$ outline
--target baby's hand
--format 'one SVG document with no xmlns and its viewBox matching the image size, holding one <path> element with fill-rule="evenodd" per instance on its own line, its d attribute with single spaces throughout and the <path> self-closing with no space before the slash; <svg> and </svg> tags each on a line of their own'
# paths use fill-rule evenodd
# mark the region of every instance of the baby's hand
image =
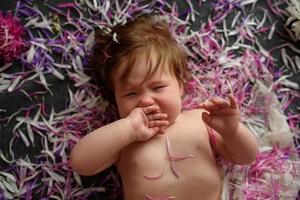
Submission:
<svg viewBox="0 0 300 200">
<path fill-rule="evenodd" d="M 203 112 L 202 114 L 202 118 L 205 123 L 223 136 L 229 136 L 234 134 L 237 132 L 239 125 L 239 109 L 236 100 L 233 95 L 228 95 L 229 101 L 219 97 L 215 97 L 205 102 L 200 104 L 199 107 L 204 109 L 209 112 Z"/>
<path fill-rule="evenodd" d="M 147 140 L 155 135 L 159 133 L 163 133 L 165 129 L 169 124 L 167 120 L 167 114 L 163 113 L 158 113 L 159 108 L 157 106 L 151 105 L 153 106 L 141 107 L 140 107 L 133 109 L 127 117 L 130 121 L 131 122 L 134 129 L 133 136 L 133 140 L 136 141 L 143 141 Z"/>
</svg>

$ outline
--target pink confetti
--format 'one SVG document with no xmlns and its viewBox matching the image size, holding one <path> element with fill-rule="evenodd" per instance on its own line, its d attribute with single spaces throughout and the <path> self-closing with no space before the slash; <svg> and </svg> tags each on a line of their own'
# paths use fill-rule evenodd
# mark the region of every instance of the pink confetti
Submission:
<svg viewBox="0 0 300 200">
<path fill-rule="evenodd" d="M 82 177 L 73 173 L 68 162 L 70 150 L 80 137 L 99 127 L 116 119 L 116 111 L 102 98 L 100 90 L 93 81 L 88 56 L 92 50 L 94 29 L 109 30 L 110 26 L 131 20 L 133 13 L 140 11 L 146 12 L 155 10 L 168 18 L 173 35 L 187 53 L 192 76 L 187 85 L 187 93 L 184 98 L 184 109 L 197 108 L 198 103 L 214 95 L 225 97 L 230 92 L 236 96 L 242 111 L 241 120 L 260 138 L 269 133 L 270 113 L 269 104 L 271 99 L 258 93 L 254 99 L 253 94 L 259 82 L 265 86 L 269 92 L 277 98 L 276 111 L 284 116 L 290 130 L 284 130 L 292 138 L 299 139 L 299 108 L 287 109 L 300 99 L 298 85 L 288 79 L 287 71 L 290 67 L 290 73 L 297 73 L 299 60 L 295 55 L 300 54 L 300 49 L 289 39 L 290 35 L 283 32 L 279 22 L 287 12 L 283 10 L 287 5 L 285 0 L 267 0 L 263 9 L 258 8 L 257 0 L 236 0 L 198 1 L 198 5 L 188 0 L 186 10 L 180 11 L 176 3 L 170 4 L 166 1 L 156 0 L 146 5 L 139 1 L 99 1 L 63 2 L 56 5 L 44 3 L 51 12 L 42 12 L 33 1 L 18 1 L 13 15 L 0 12 L 0 56 L 6 65 L 0 67 L 0 93 L 13 95 L 21 91 L 33 106 L 24 103 L 24 107 L 12 112 L 1 110 L 1 114 L 6 113 L 0 120 L 5 126 L 14 125 L 13 136 L 10 140 L 8 153 L 0 152 L 0 159 L 9 166 L 0 172 L 0 199 L 12 199 L 16 198 L 27 199 L 37 198 L 70 199 L 85 199 L 109 193 L 109 199 L 120 199 L 121 184 L 116 174 L 110 169 L 94 186 L 83 186 Z M 299 143 L 285 147 L 262 143 L 261 152 L 252 166 L 226 166 L 226 177 L 229 181 L 224 187 L 238 199 L 295 199 L 300 181 L 299 162 Z M 172 155 L 170 142 L 167 142 L 167 160 L 173 164 L 153 176 L 145 176 L 149 179 L 159 179 L 171 168 L 173 176 L 180 177 L 174 166 L 180 160 L 194 157 L 192 155 L 176 156 Z M 40 141 L 42 150 L 31 159 L 17 157 L 15 150 L 17 141 L 32 148 Z M 66 83 L 70 84 L 69 96 L 59 109 L 48 102 L 49 96 L 60 98 L 60 92 L 66 93 Z M 203 21 L 197 30 L 191 30 L 191 24 L 198 18 L 207 3 L 212 10 L 210 17 Z M 271 43 L 275 41 L 275 35 L 286 41 L 276 41 L 278 45 L 270 49 L 258 39 L 265 38 Z M 21 65 L 15 72 L 10 72 L 12 60 Z M 52 83 L 60 80 L 60 91 L 54 91 Z M 109 52 L 103 51 L 103 60 L 109 56 Z M 29 90 L 28 84 L 35 86 L 39 89 Z M 257 15 L 256 10 L 263 11 L 263 15 Z M 166 197 L 159 200 L 173 199 L 176 197 Z M 272 14 L 278 16 L 275 23 Z M 151 196 L 144 196 L 149 199 L 158 199 Z M 278 61 L 283 61 L 283 66 L 279 66 Z M 275 57 L 278 52 L 281 56 Z"/>
</svg>

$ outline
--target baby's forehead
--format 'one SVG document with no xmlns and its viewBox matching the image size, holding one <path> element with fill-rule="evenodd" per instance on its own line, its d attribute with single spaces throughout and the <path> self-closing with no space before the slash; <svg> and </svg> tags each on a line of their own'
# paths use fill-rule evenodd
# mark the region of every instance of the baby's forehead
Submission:
<svg viewBox="0 0 300 200">
<path fill-rule="evenodd" d="M 160 80 L 162 76 L 169 72 L 170 71 L 165 69 L 168 67 L 162 66 L 153 67 L 149 67 L 146 65 L 141 64 L 137 64 L 129 67 L 123 66 L 122 66 L 118 69 L 117 69 L 114 77 L 115 81 L 119 81 L 122 83 L 134 83 L 140 81 L 140 82 L 149 81 L 147 80 L 155 81 Z"/>
<path fill-rule="evenodd" d="M 155 73 L 148 77 L 147 78 L 143 77 L 137 77 L 131 76 L 126 80 L 118 84 L 118 87 L 124 90 L 127 90 L 139 88 L 145 86 L 143 85 L 150 86 L 155 86 L 167 83 L 170 78 L 169 77 L 167 73 L 165 73 L 155 72 Z"/>
<path fill-rule="evenodd" d="M 167 61 L 165 57 L 161 56 L 156 53 L 152 51 L 148 54 L 144 53 L 144 52 L 137 54 L 133 56 L 124 57 L 119 63 L 116 67 L 113 74 L 113 77 L 122 81 L 124 81 L 128 79 L 129 78 L 134 78 L 142 76 L 145 76 L 145 78 L 149 78 L 151 75 L 152 77 L 155 72 L 169 72 L 170 70 L 169 62 Z"/>
</svg>

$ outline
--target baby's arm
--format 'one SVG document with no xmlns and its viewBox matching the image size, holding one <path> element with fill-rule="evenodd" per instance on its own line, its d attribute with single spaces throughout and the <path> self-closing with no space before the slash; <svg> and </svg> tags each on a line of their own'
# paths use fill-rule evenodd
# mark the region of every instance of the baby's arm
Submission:
<svg viewBox="0 0 300 200">
<path fill-rule="evenodd" d="M 217 132 L 216 136 L 217 148 L 224 157 L 233 162 L 237 164 L 249 164 L 255 160 L 258 149 L 257 148 L 257 142 L 255 137 L 239 120 L 239 110 L 238 105 L 235 99 L 232 95 L 229 95 L 229 101 L 217 97 L 205 102 L 199 106 L 209 112 L 203 112 L 202 117 L 203 121 Z"/>
<path fill-rule="evenodd" d="M 70 160 L 73 170 L 82 175 L 86 175 L 87 176 L 92 175 L 105 169 L 115 163 L 118 159 L 118 154 L 120 150 L 127 146 L 127 145 L 136 141 L 145 141 L 161 131 L 161 129 L 168 125 L 166 114 L 155 112 L 159 109 L 154 106 L 150 106 L 146 107 L 138 108 L 133 109 L 127 117 L 116 121 L 112 123 L 97 129 L 84 137 L 76 144 L 71 153 Z"/>
</svg>

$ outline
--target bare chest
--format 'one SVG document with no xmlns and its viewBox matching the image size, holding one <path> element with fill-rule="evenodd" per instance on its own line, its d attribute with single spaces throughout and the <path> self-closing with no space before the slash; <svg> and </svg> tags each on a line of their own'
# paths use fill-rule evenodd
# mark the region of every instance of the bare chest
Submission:
<svg viewBox="0 0 300 200">
<path fill-rule="evenodd" d="M 148 174 L 152 172 L 167 171 L 165 170 L 160 170 L 169 167 L 173 171 L 173 175 L 177 176 L 178 174 L 174 171 L 175 167 L 174 165 L 187 165 L 186 168 L 187 168 L 189 164 L 194 164 L 199 161 L 204 159 L 205 160 L 211 157 L 212 159 L 212 154 L 208 137 L 206 129 L 199 126 L 191 127 L 181 126 L 179 125 L 172 127 L 164 134 L 156 136 L 145 142 L 137 142 L 130 145 L 122 151 L 121 158 L 124 162 L 119 164 L 130 165 L 131 169 L 138 170 L 134 173 Z"/>
<path fill-rule="evenodd" d="M 202 189 L 204 194 L 206 189 L 218 188 L 220 185 L 220 174 L 216 165 L 210 145 L 206 128 L 199 126 L 181 126 L 180 125 L 172 127 L 163 135 L 157 136 L 146 142 L 135 143 L 129 146 L 122 151 L 121 158 L 118 166 L 122 179 L 125 190 L 131 190 L 125 185 L 136 186 L 136 191 L 144 191 L 140 193 L 149 194 L 155 191 L 155 194 L 166 195 L 173 194 L 178 196 L 188 194 L 190 189 L 201 193 Z M 196 184 L 204 182 L 206 183 L 204 188 L 199 190 L 200 186 Z"/>
</svg>

